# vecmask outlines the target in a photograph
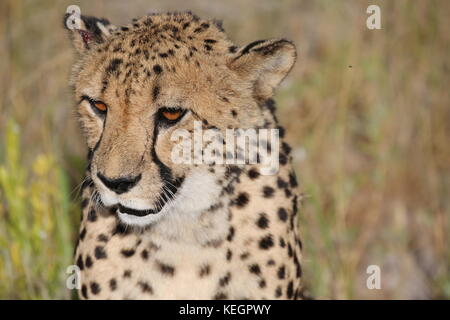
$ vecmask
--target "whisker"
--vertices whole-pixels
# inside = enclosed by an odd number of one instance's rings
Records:
[[[89,178],[90,180],[89,176],[85,176],[85,178],[75,187],[73,189],[70,193],[69,195],[71,196],[74,192],[76,192],[75,199],[78,199],[80,197],[80,193],[83,185]],[[88,185],[90,186],[93,182],[90,182],[92,183]]]
[[[88,215],[92,207],[93,202],[95,195],[97,191],[98,190],[94,190],[94,192],[92,192],[89,198],[88,206],[87,207],[87,215]],[[82,213],[83,215],[83,212]]]
[[[171,191],[171,190],[166,187],[168,186],[163,185],[163,190],[165,190],[170,193],[168,194],[172,197],[176,196],[175,195],[175,193]]]
[[[168,194],[172,196],[166,197],[168,198],[167,202],[169,205],[173,203],[174,201],[175,194],[170,191],[171,190],[166,189],[166,186],[164,186],[164,192],[166,192],[166,191],[170,193]]]

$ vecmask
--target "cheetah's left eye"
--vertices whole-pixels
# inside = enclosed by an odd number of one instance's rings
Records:
[[[178,108],[163,108],[159,110],[161,120],[171,123],[174,123],[181,119],[184,114],[185,114],[185,110]]]
[[[180,110],[176,110],[178,111],[162,111],[162,115],[168,120],[173,121],[177,120],[181,115],[182,114]]]

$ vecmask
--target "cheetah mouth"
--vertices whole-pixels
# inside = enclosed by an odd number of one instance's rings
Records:
[[[117,204],[117,208],[116,210],[119,215],[125,214],[137,217],[144,217],[150,215],[154,215],[159,213],[165,208],[166,204],[174,200],[178,190],[183,182],[185,178],[181,178],[175,180],[173,184],[166,183],[162,190],[168,190],[171,192],[162,192],[159,196],[157,202],[160,205],[155,209],[135,209],[125,206],[121,203]]]
[[[154,209],[139,210],[126,207],[120,204],[119,204],[117,209],[118,213],[126,214],[141,217],[146,216],[152,214],[156,214],[160,212],[162,208],[158,210]]]

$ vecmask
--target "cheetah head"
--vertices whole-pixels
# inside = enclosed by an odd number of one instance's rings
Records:
[[[229,168],[223,167],[213,171],[209,165],[174,163],[171,156],[176,141],[171,138],[175,130],[184,129],[192,133],[194,122],[198,121],[205,127],[223,130],[230,128],[253,128],[273,125],[265,116],[260,103],[272,97],[275,88],[287,74],[295,62],[296,53],[294,45],[286,40],[260,40],[240,48],[234,46],[217,21],[203,20],[190,13],[151,14],[118,29],[105,19],[81,16],[77,27],[67,29],[77,54],[77,60],[73,67],[71,82],[74,92],[81,126],[86,137],[89,150],[89,172],[104,206],[116,208],[120,220],[127,224],[145,226],[155,222],[165,216],[197,213],[209,208],[220,195],[223,187],[220,183],[229,175]],[[66,28],[70,16],[65,15]]]

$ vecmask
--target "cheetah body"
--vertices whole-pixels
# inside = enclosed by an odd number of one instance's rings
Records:
[[[259,41],[242,48],[235,47],[226,37],[222,29],[215,21],[203,20],[189,13],[149,15],[121,28],[114,27],[106,20],[83,17],[81,30],[71,30],[71,36],[80,58],[73,68],[72,84],[77,98],[81,124],[86,134],[89,151],[89,165],[82,191],[82,216],[75,256],[76,262],[81,271],[81,285],[79,296],[84,299],[292,299],[301,297],[301,245],[297,230],[297,183],[291,167],[290,147],[283,141],[284,131],[278,124],[272,94],[274,88],[290,69],[295,59],[295,48],[287,40]],[[158,106],[180,104],[191,107],[180,123],[189,130],[189,118],[201,120],[204,127],[223,129],[232,127],[281,129],[280,167],[276,175],[262,175],[260,164],[210,166],[202,165],[179,168],[170,163],[167,138],[169,127],[156,124],[155,111],[148,111],[147,105]],[[164,184],[163,177],[172,182],[174,195],[158,214],[150,215],[152,220],[142,224],[135,223],[139,218],[119,216],[117,206],[134,204],[145,195],[157,192]],[[130,191],[113,194],[97,178],[101,172],[113,176],[141,173],[139,184]],[[93,112],[86,95],[108,102],[108,114],[102,118]],[[271,72],[274,78],[250,72],[254,63],[263,63],[271,58],[264,72]],[[282,58],[274,57],[280,49],[287,51]]]

